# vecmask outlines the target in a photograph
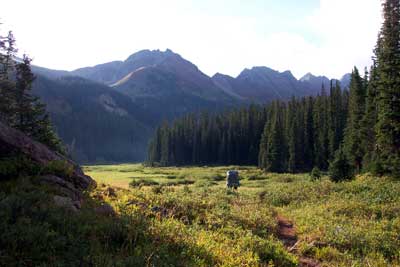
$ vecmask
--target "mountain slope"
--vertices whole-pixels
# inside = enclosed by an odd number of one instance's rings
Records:
[[[110,162],[133,161],[139,161],[144,159],[147,144],[147,140],[152,130],[151,124],[155,123],[150,114],[136,107],[130,99],[106,86],[77,77],[69,77],[53,80],[38,76],[34,86],[34,93],[40,96],[43,102],[47,104],[47,108],[55,125],[57,132],[69,149],[74,158],[81,162],[98,162],[105,161]]]
[[[294,96],[300,97],[319,94],[322,84],[329,89],[329,79],[308,74],[298,81],[290,71],[279,72],[266,67],[255,67],[243,70],[237,78],[217,73],[211,78],[204,74],[192,63],[168,49],[166,51],[154,50],[143,50],[133,54],[123,61],[116,61],[79,69],[69,72],[33,66],[33,71],[38,75],[34,92],[44,100],[55,123],[60,136],[69,147],[75,158],[81,162],[120,161],[139,161],[144,159],[148,140],[155,127],[164,121],[174,119],[188,113],[204,111],[217,112],[253,102],[262,104],[277,99],[286,100]],[[343,80],[348,83],[348,76],[344,76]]]
[[[307,74],[299,80],[294,77],[290,71],[280,72],[274,70],[267,67],[252,67],[254,68],[244,70],[235,78],[219,73],[215,74],[212,78],[215,84],[231,95],[242,100],[259,103],[264,103],[269,102],[275,99],[287,100],[293,96],[299,97],[315,95],[320,93],[322,85],[327,89],[329,89],[330,81],[326,76],[315,76],[310,73]],[[349,82],[346,74],[341,82],[343,89],[347,87]]]

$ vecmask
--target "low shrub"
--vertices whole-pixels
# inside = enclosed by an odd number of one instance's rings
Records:
[[[250,181],[264,180],[268,179],[268,176],[264,175],[259,175],[255,174],[257,175],[250,175],[247,179]]]
[[[58,160],[56,161],[51,161],[41,169],[40,174],[50,174],[65,178],[71,177],[73,173],[74,169],[73,165],[63,160]]]
[[[336,152],[333,161],[330,163],[329,170],[330,177],[332,181],[337,182],[347,180],[351,180],[354,176],[352,170],[352,168],[346,155],[341,146]]]
[[[211,179],[214,181],[223,181],[225,180],[225,176],[224,176],[220,174],[215,174],[211,176]]]
[[[315,181],[315,180],[319,180],[321,178],[322,174],[319,168],[318,167],[314,167],[311,172],[310,175],[311,179]]]
[[[159,182],[155,181],[151,179],[134,178],[129,184],[130,187],[134,187],[149,186],[159,185]]]
[[[34,175],[38,174],[40,169],[39,166],[26,157],[24,156],[17,156],[13,157],[9,157],[0,159],[0,181],[3,180],[17,178],[21,176],[28,175]]]

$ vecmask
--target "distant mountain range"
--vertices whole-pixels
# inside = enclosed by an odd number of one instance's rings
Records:
[[[54,70],[35,66],[31,67],[38,77],[35,83],[34,92],[40,96],[47,105],[60,136],[69,147],[74,157],[81,162],[110,162],[139,161],[144,159],[147,142],[155,127],[165,120],[170,120],[187,113],[205,110],[216,112],[252,103],[262,104],[277,99],[286,100],[293,96],[299,97],[319,94],[322,85],[329,89],[330,80],[326,77],[307,74],[298,81],[290,71],[279,72],[266,67],[255,67],[243,70],[237,78],[218,73],[211,77],[203,73],[193,64],[170,50],[162,51],[143,50],[131,55],[124,61],[115,61],[72,71]],[[345,75],[341,80],[342,87],[347,87],[349,83],[349,76]]]

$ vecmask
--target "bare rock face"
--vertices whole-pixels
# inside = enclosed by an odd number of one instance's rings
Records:
[[[46,185],[52,188],[56,192],[53,198],[54,205],[76,213],[81,207],[83,199],[83,191],[89,189],[89,187],[96,187],[96,182],[90,177],[85,175],[79,166],[69,159],[58,153],[51,150],[46,146],[33,140],[23,133],[7,126],[0,122],[0,155],[3,156],[24,155],[32,161],[41,166],[45,167],[50,163],[56,161],[61,161],[68,167],[72,169],[72,173],[69,175],[60,177],[55,175],[45,175],[38,178],[39,184]]]
[[[23,154],[39,165],[45,166],[53,161],[62,161],[72,166],[73,171],[69,178],[61,178],[54,176],[47,176],[42,178],[42,182],[47,182],[53,185],[57,185],[72,194],[74,198],[78,199],[81,198],[80,192],[89,188],[90,187],[96,187],[96,182],[90,177],[84,174],[81,168],[71,160],[58,153],[51,150],[45,145],[35,141],[23,133],[8,126],[1,122],[0,123],[0,155],[4,155]]]
[[[42,184],[48,185],[56,189],[58,192],[74,201],[80,201],[83,197],[82,192],[75,188],[73,184],[61,178],[54,175],[46,175],[39,178],[39,183]]]

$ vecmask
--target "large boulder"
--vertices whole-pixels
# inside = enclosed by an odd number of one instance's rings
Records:
[[[17,155],[23,154],[34,162],[42,166],[45,166],[54,161],[63,161],[68,166],[72,167],[72,174],[62,178],[54,176],[50,176],[42,177],[42,181],[65,189],[65,192],[74,199],[80,199],[81,195],[80,192],[89,188],[90,187],[96,187],[96,182],[90,177],[84,174],[81,168],[74,162],[62,155],[54,151],[53,151],[43,144],[35,141],[27,135],[0,122],[0,156]]]

